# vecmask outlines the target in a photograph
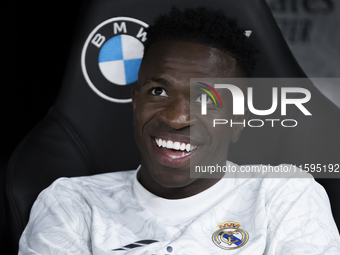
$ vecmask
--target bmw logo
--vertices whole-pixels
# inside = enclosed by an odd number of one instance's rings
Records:
[[[135,86],[138,78],[138,71],[142,60],[144,48],[143,44],[146,40],[146,34],[145,30],[148,26],[145,22],[129,17],[117,17],[105,21],[100,24],[91,32],[86,41],[83,48],[81,58],[81,65],[84,77],[91,89],[100,97],[109,101],[119,103],[127,103],[131,102],[131,88]]]

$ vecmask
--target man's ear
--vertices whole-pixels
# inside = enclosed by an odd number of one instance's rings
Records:
[[[138,87],[134,87],[133,89],[132,87],[131,94],[132,98],[133,112],[135,109],[136,105],[139,91]]]
[[[232,134],[231,141],[232,143],[236,143],[238,140],[245,125],[246,124],[243,125],[244,122],[245,124],[247,120],[249,116],[249,110],[247,106],[245,106],[245,114],[243,115],[235,115],[233,121],[233,122],[242,123],[240,124],[233,124],[232,130]]]

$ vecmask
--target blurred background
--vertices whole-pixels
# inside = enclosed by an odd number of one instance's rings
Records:
[[[284,36],[296,58],[308,77],[320,78],[340,78],[340,32],[339,28],[340,24],[340,1],[336,0],[267,0],[272,10],[278,24]],[[326,83],[324,79],[320,84],[317,79],[313,82],[318,88],[322,92],[340,108],[340,87],[339,80],[329,79]]]
[[[2,23],[2,47],[5,57],[5,68],[2,72],[4,78],[2,84],[2,100],[3,104],[1,114],[3,116],[1,138],[1,171],[3,171],[11,154],[17,145],[32,128],[44,117],[56,98],[61,84],[73,36],[77,33],[76,26],[77,19],[83,0],[64,1],[60,0],[39,2],[31,1],[8,1],[2,5],[2,17],[6,18]],[[267,0],[282,31],[289,45],[300,64],[309,77],[340,78],[340,1],[334,0]],[[318,88],[340,108],[340,86],[331,80],[326,84],[317,84]]]

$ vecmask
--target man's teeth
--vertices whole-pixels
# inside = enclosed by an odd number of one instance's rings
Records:
[[[156,137],[155,141],[158,146],[158,147],[162,147],[170,149],[179,150],[184,151],[185,150],[188,152],[190,152],[196,149],[197,147],[198,146],[194,146],[188,143],[189,144],[178,142],[174,142],[170,140],[165,141],[167,140],[157,139]]]

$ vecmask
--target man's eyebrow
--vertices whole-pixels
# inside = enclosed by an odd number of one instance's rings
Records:
[[[166,79],[159,77],[152,77],[150,80],[152,81],[160,84],[166,86],[170,85],[170,82]]]

